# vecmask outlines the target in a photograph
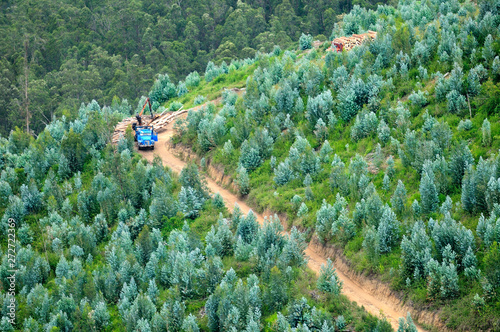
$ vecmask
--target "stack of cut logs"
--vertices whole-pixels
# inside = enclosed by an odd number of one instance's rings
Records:
[[[364,42],[371,39],[375,39],[378,33],[374,31],[368,31],[367,33],[361,34],[354,34],[350,37],[340,37],[333,40],[331,49],[338,52],[342,52],[344,50],[348,51],[355,47],[360,45]]]
[[[183,110],[182,107],[177,111],[173,112],[163,113],[150,120],[146,117],[143,118],[144,122],[144,125],[149,125],[153,126],[154,131],[161,132],[166,129],[167,125],[175,120],[178,116],[184,114],[190,110]],[[115,145],[119,141],[121,137],[125,135],[125,130],[138,120],[134,117],[130,117],[123,120],[116,125],[115,130],[112,137],[112,141]],[[240,95],[245,92],[246,88],[231,88],[230,90]],[[208,104],[208,101],[207,103],[193,107],[191,110],[196,111]],[[213,103],[218,104],[222,98],[220,97],[212,101]]]
[[[180,109],[180,110],[162,115],[156,118],[149,122],[148,123],[147,118],[144,119],[145,125],[152,125],[154,129],[157,133],[163,131],[168,124],[175,120],[175,118],[184,113],[188,111]],[[137,122],[137,119],[134,117],[130,117],[125,119],[118,123],[112,137],[112,141],[115,145],[125,133],[127,127],[132,126],[133,123]]]

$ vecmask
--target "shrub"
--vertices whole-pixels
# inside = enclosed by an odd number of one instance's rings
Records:
[[[498,243],[494,242],[486,253],[483,260],[484,262],[485,270],[484,272],[487,279],[491,285],[495,288],[500,288],[500,252]]]
[[[302,202],[298,210],[297,215],[300,218],[304,217],[308,212],[309,210],[307,206],[304,202]]]
[[[253,242],[256,237],[259,227],[256,216],[251,209],[246,217],[241,220],[238,224],[236,236],[240,237],[245,243],[249,244]]]
[[[333,98],[330,90],[326,90],[326,91],[322,93],[315,97],[308,97],[307,106],[306,118],[308,119],[311,126],[316,124],[319,119],[327,119],[328,115],[333,107]]]
[[[286,184],[294,178],[294,174],[293,170],[290,166],[290,164],[288,158],[283,162],[282,161],[274,171],[274,175],[275,175],[273,179],[275,183],[279,186],[282,186]]]
[[[182,103],[178,102],[179,101],[175,101],[171,103],[169,107],[169,111],[173,112],[177,111],[183,106]]]
[[[197,71],[193,71],[195,72],[191,72],[187,77],[186,75],[185,83],[187,87],[196,87],[199,85],[200,81],[200,77]]]
[[[317,288],[324,292],[331,293],[335,295],[340,295],[343,283],[339,279],[335,269],[331,260],[329,258],[327,261],[327,265],[323,264],[321,265],[320,272],[317,283]]]
[[[386,123],[382,118],[378,125],[377,129],[377,133],[378,137],[383,144],[385,144],[389,141],[390,137],[390,129]]]
[[[491,128],[490,123],[487,118],[485,118],[482,125],[482,142],[483,146],[490,146],[491,144]]]
[[[392,206],[396,212],[397,214],[401,216],[405,210],[406,198],[406,190],[404,185],[402,181],[398,179],[398,184],[395,191],[393,196],[391,198],[391,202]]]
[[[377,129],[378,121],[376,116],[374,112],[366,113],[357,114],[355,122],[351,130],[351,138],[355,141],[359,140],[368,136],[372,133]]]
[[[328,141],[329,140],[325,140],[320,151],[320,156],[321,162],[328,163],[330,162],[330,155],[333,150],[330,145]]]
[[[461,131],[468,131],[472,129],[473,125],[471,120],[467,119],[465,120],[461,120],[459,124],[457,129]]]
[[[238,170],[237,179],[237,183],[239,190],[240,195],[247,195],[249,192],[250,188],[249,177],[246,168],[241,166]]]
[[[206,82],[210,82],[225,72],[223,70],[221,67],[217,67],[212,61],[209,61],[206,68],[205,75],[205,80]]]
[[[461,262],[466,255],[470,246],[473,250],[475,247],[475,241],[471,230],[468,229],[459,222],[456,221],[447,213],[442,221],[437,221],[435,222],[431,233],[434,240],[435,246],[438,253],[438,257],[444,257],[445,249],[449,246],[449,250],[456,255],[457,262]]]
[[[419,108],[420,108],[424,107],[427,103],[427,99],[426,97],[428,93],[427,92],[427,91],[422,92],[421,90],[416,91],[418,92],[413,91],[413,92],[408,98],[413,105]]]
[[[405,319],[401,317],[399,320],[398,332],[416,332],[418,331],[413,321],[409,312],[408,312],[406,320]]]
[[[305,50],[310,49],[312,48],[312,44],[313,38],[310,34],[306,35],[303,32],[299,40],[299,46],[301,50]]]
[[[180,82],[178,83],[177,92],[177,96],[180,97],[188,93],[189,92],[187,88],[185,83],[184,82]]]
[[[435,185],[433,180],[427,172],[423,172],[420,185],[420,192],[422,205],[422,209],[423,213],[429,213],[433,212],[437,210],[439,201],[438,197],[438,193]]]
[[[413,226],[411,233],[408,236],[404,235],[401,243],[402,255],[401,254],[402,262],[402,267],[403,277],[410,278],[416,281],[425,277],[425,271],[427,263],[431,259],[432,245],[430,238],[427,234],[425,224],[421,221],[417,221]]]
[[[0,205],[1,207],[5,207],[7,204],[9,200],[9,198],[12,194],[12,190],[11,187],[7,181],[4,181],[3,179],[1,180],[0,181]]]
[[[197,95],[199,96],[196,96],[193,102],[194,105],[198,105],[203,104],[206,102],[206,97],[201,95]]]
[[[201,120],[198,127],[198,143],[203,150],[206,151],[221,144],[221,140],[225,134],[227,129],[225,125],[226,119],[220,115],[216,115],[214,119],[210,121],[210,120],[206,118]]]
[[[400,233],[400,222],[396,219],[396,215],[394,213],[391,208],[386,205],[384,208],[383,213],[378,226],[377,232],[379,244],[378,247],[381,253],[391,252],[393,246],[395,246],[399,239]]]
[[[178,197],[179,203],[179,209],[183,212],[185,217],[188,218],[194,219],[198,216],[203,204],[203,198],[198,196],[197,192],[193,188],[187,187],[182,186]]]

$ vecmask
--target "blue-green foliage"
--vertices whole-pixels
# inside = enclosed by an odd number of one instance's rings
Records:
[[[200,176],[197,165],[193,163],[191,163],[186,166],[182,170],[180,175],[179,180],[182,186],[186,187],[190,187],[194,189],[198,195],[204,198],[208,197],[207,189],[204,180]]]
[[[245,167],[239,167],[237,177],[237,183],[239,190],[240,195],[246,195],[249,193],[250,189],[250,182],[248,173]]]
[[[313,62],[306,62],[299,68],[298,73],[299,77],[302,81],[301,85],[305,91],[308,96],[313,96],[317,95],[321,91],[320,87],[324,77],[323,73],[320,67]],[[314,49],[310,54],[312,55],[316,53]]]
[[[9,203],[6,209],[1,221],[2,223],[1,230],[3,234],[6,234],[6,230],[9,218],[13,219],[17,225],[22,224],[23,219],[27,213],[26,206],[22,200],[18,196],[12,195],[9,198]]]
[[[196,318],[193,314],[189,314],[184,320],[182,327],[182,330],[188,332],[199,332],[199,329],[198,324]]]
[[[338,232],[339,228],[338,222],[342,213],[344,213],[345,209],[347,205],[347,201],[342,197],[338,193],[336,199],[334,206],[329,204],[324,200],[321,208],[317,211],[316,216],[316,232],[320,240],[324,241],[332,237]]]
[[[217,147],[218,145],[222,143],[221,140],[225,134],[227,130],[225,124],[226,119],[223,116],[217,115],[213,119],[207,118],[203,119],[199,122],[198,129],[198,143],[203,150],[207,151],[211,148]]]
[[[430,238],[427,234],[425,224],[421,221],[417,221],[414,225],[411,232],[408,236],[404,235],[401,243],[402,255],[402,268],[403,276],[417,281],[420,279],[425,277],[426,265],[432,257],[431,255],[432,251],[432,244]]]
[[[378,246],[381,253],[391,252],[393,246],[397,245],[400,235],[400,223],[397,219],[395,214],[390,207],[386,205],[383,210],[382,216],[379,223],[377,231],[379,244]]]
[[[259,167],[262,161],[259,148],[254,142],[255,141],[250,142],[246,139],[241,146],[241,153],[239,162],[244,168],[251,171]]]
[[[192,72],[186,76],[185,83],[187,87],[196,87],[199,85],[200,81],[200,77],[197,71]]]
[[[151,195],[152,200],[149,208],[149,212],[152,219],[159,223],[162,219],[165,216],[169,218],[173,217],[177,213],[178,207],[178,203],[172,196],[169,192],[168,186],[164,183],[158,180],[153,187]]]
[[[319,119],[327,119],[328,115],[333,107],[333,98],[330,90],[326,90],[326,91],[322,93],[315,97],[309,96],[307,102],[307,108],[306,117],[311,125],[315,125]]]
[[[320,326],[322,332],[325,328],[327,332],[333,331],[333,327],[331,327],[330,319],[327,314],[322,311],[322,310],[315,307],[311,307],[303,296],[300,300],[296,300],[290,303],[287,308],[288,314],[286,318],[280,313],[278,313],[278,318],[277,323],[278,327],[277,331],[281,332],[290,331],[309,331],[314,328],[319,330]]]
[[[438,198],[438,193],[432,177],[426,172],[423,172],[421,181],[420,186],[420,191],[422,206],[423,213],[429,213],[433,212],[437,210],[439,201]]]
[[[497,213],[494,212],[487,218],[482,215],[480,216],[476,230],[478,236],[484,244],[485,247],[489,248],[495,241],[500,243],[500,218],[497,217]]]
[[[206,68],[205,73],[205,77],[204,77],[206,82],[210,82],[214,79],[218,77],[220,75],[224,73],[224,71],[222,67],[219,67],[215,65],[212,61],[209,61]]]
[[[302,202],[297,212],[297,217],[302,218],[306,216],[309,210],[307,206],[304,202]]]
[[[321,241],[350,242],[346,250],[360,246],[373,268],[382,254],[393,252],[388,259],[393,260],[402,233],[400,277],[419,286],[426,280],[429,299],[448,299],[459,295],[458,280],[462,273],[475,290],[480,276],[488,276],[482,291],[487,304],[498,272],[489,262],[494,261],[500,234],[499,226],[500,182],[498,157],[475,160],[467,144],[456,142],[461,139],[477,142],[473,124],[483,121],[482,135],[484,148],[474,151],[474,157],[495,145],[496,115],[491,111],[485,120],[482,95],[498,82],[500,67],[496,44],[498,12],[491,4],[480,4],[479,10],[470,2],[417,3],[401,2],[397,7],[379,6],[376,11],[355,6],[333,29],[333,37],[377,29],[377,39],[343,54],[327,53],[324,66],[317,50],[302,54],[277,49],[271,54],[258,53],[255,59],[207,65],[204,79],[208,82],[256,61],[260,65],[248,79],[242,104],[234,92],[224,91],[221,112],[213,103],[189,113],[181,140],[197,140],[196,151],[220,150],[234,167],[241,195],[248,194],[250,182],[257,183],[272,170],[277,187],[276,198],[289,196],[292,186],[304,184],[306,192],[292,198],[293,209],[306,223],[316,213],[316,232]],[[17,131],[0,141],[0,205],[3,210],[2,235],[11,216],[19,224],[18,279],[21,299],[27,297],[24,330],[77,328],[74,312],[87,318],[91,329],[123,328],[129,330],[200,330],[193,315],[185,315],[195,309],[183,301],[206,299],[207,322],[211,331],[259,331],[262,311],[265,316],[286,305],[295,294],[292,284],[299,267],[304,265],[305,235],[294,229],[288,237],[275,216],[260,229],[253,214],[243,217],[235,211],[232,224],[221,217],[206,237],[191,233],[186,223],[182,231],[171,229],[183,211],[186,218],[197,218],[209,195],[195,165],[184,169],[177,183],[156,160],[152,166],[138,160],[122,139],[117,150],[104,148],[111,138],[109,127],[131,111],[127,101],[113,101],[112,107],[100,107],[95,100],[81,107],[74,121],[63,118],[52,121],[33,143]],[[291,302],[287,317],[277,314],[276,330],[334,330],[330,320],[304,300]],[[331,142],[344,139],[352,117],[351,136],[355,142],[374,135],[375,128],[382,146],[377,145],[373,169],[359,154],[351,160],[348,171],[339,156],[331,157]],[[164,102],[199,85],[200,75],[194,71],[175,87],[167,75],[159,75],[149,94],[155,109]],[[224,271],[221,259],[231,255],[262,276],[261,285],[256,275],[238,281],[236,271]],[[441,107],[431,107],[422,114],[411,114],[431,103],[444,106],[455,125],[467,111],[470,98],[472,118],[461,123],[455,136],[441,118]],[[331,266],[320,277],[320,288],[336,294],[341,288]],[[321,196],[327,171],[330,175],[330,188],[337,199],[332,206],[325,201],[318,211],[315,199]],[[419,193],[407,193],[413,199],[412,212],[406,210],[407,191],[397,177],[408,175],[407,188],[415,177],[420,178]],[[402,164],[389,157],[382,184],[385,192],[378,195],[383,157],[397,152]],[[366,140],[352,144],[363,156],[377,144]],[[463,225],[471,225],[471,214],[483,213],[476,227],[478,239]],[[352,147],[332,144],[338,154],[349,159]],[[311,49],[311,37],[304,34],[299,42],[300,49]],[[346,319],[338,315],[335,324],[338,330],[345,328]],[[32,214],[40,214],[40,237],[35,236],[37,227]],[[413,331],[410,317],[401,324],[401,330]],[[47,251],[47,256],[37,254],[28,244]],[[384,204],[397,182],[390,207]],[[462,209],[450,200],[461,194]],[[223,208],[218,197],[208,208]],[[0,268],[2,276],[8,268],[5,257]],[[463,224],[452,219],[464,211]],[[447,199],[438,210],[440,194]],[[419,221],[430,216],[444,220]],[[258,187],[254,200],[263,193]],[[101,247],[106,255],[98,260]],[[167,243],[161,234],[170,233]],[[3,319],[2,328],[11,329]]]
[[[149,93],[149,97],[152,103],[157,102],[161,104],[162,103],[177,95],[176,90],[176,86],[170,80],[169,76],[166,74],[159,74],[153,85],[151,90]]]
[[[235,105],[238,97],[237,93],[231,90],[227,89],[225,89],[222,93],[222,103],[225,105]]]
[[[398,184],[395,191],[393,196],[391,198],[391,204],[396,213],[401,216],[405,210],[405,208],[407,197],[406,198],[407,193],[404,185],[402,181],[398,179]]]
[[[349,194],[348,180],[348,176],[346,173],[345,165],[336,153],[331,164],[332,168],[330,175],[330,188],[333,190],[338,189],[344,196]]]
[[[402,317],[399,318],[398,332],[416,332],[418,331],[417,328],[413,322],[413,321],[409,312],[408,313],[406,319],[406,320]]]
[[[349,167],[349,186],[352,194],[353,194],[358,198],[367,186],[369,181],[367,183],[368,177],[368,165],[362,156],[358,154],[353,158],[352,157]]]
[[[208,326],[211,331],[228,330],[234,330],[243,331],[250,322],[257,322],[260,320],[261,304],[260,286],[256,275],[250,275],[245,281],[238,279],[233,269],[230,269],[226,274],[222,282],[208,299],[206,303],[205,308],[208,318]]]
[[[377,116],[372,112],[368,113],[362,113],[357,115],[355,122],[351,130],[351,138],[355,141],[359,140],[368,136],[372,133],[377,129],[378,123]]]
[[[186,83],[183,82],[179,82],[177,88],[177,96],[180,97],[188,93],[189,92],[186,86]]]
[[[339,279],[337,275],[336,270],[333,265],[332,261],[329,258],[327,261],[327,265],[322,264],[319,277],[317,282],[317,286],[319,290],[329,293],[332,293],[336,295],[340,295],[343,283]]]
[[[282,186],[285,185],[294,178],[294,173],[288,159],[287,158],[284,162],[280,162],[278,166],[274,171],[274,181],[278,186]]]
[[[205,250],[207,255],[211,256],[216,255],[222,257],[233,254],[234,241],[232,232],[230,230],[228,222],[225,220],[219,219],[217,227],[212,226],[211,231],[207,234],[206,239],[207,245]]]
[[[303,32],[299,40],[299,46],[301,50],[311,49],[312,48],[312,44],[313,38],[310,34],[306,35]]]
[[[179,205],[179,210],[183,212],[185,217],[193,219],[198,216],[203,204],[203,197],[199,197],[198,193],[194,189],[190,187],[182,187],[178,197]]]
[[[26,211],[31,212],[35,212],[39,210],[42,206],[43,193],[38,190],[36,183],[32,180],[28,186],[24,184],[20,186],[20,190],[21,198],[24,204]]]
[[[256,241],[256,250],[259,260],[259,265],[266,269],[270,269],[276,264],[280,254],[286,242],[285,238],[282,234],[283,228],[277,216],[266,218],[262,227],[259,229]]]
[[[290,148],[288,157],[282,162],[278,166],[274,171],[275,176],[274,181],[279,185],[284,185],[294,178],[304,176],[308,174],[313,176],[320,171],[320,159],[316,152],[311,147],[308,140],[298,135],[294,143]]]
[[[323,144],[320,151],[320,156],[321,162],[325,163],[329,163],[330,161],[330,155],[333,151],[328,140],[324,140]]]
[[[428,279],[427,289],[429,297],[447,299],[458,296],[459,291],[458,276],[456,264],[450,261],[444,261],[440,264],[432,258],[427,264],[426,268],[428,272],[427,280]]]
[[[246,217],[244,218],[238,223],[236,235],[242,238],[243,241],[247,243],[252,243],[256,237],[259,226],[258,225],[255,214],[250,210]]]
[[[212,204],[218,209],[222,209],[225,208],[225,204],[223,198],[219,192],[218,192],[213,196],[212,200]]]
[[[198,105],[203,104],[206,102],[206,97],[202,96],[203,95],[200,95],[196,96],[193,102],[194,105]]]
[[[462,184],[462,180],[464,176],[465,172],[470,165],[474,165],[474,159],[471,152],[469,148],[465,142],[463,142],[457,146],[452,153],[450,160],[450,169],[452,181],[454,185],[461,186]]]
[[[416,93],[415,91],[408,97],[411,103],[418,108],[420,108],[424,107],[427,103],[427,99],[426,97],[428,93],[426,91],[422,92],[423,91],[419,90]]]
[[[381,119],[378,125],[377,129],[377,133],[378,137],[383,144],[387,143],[389,141],[390,137],[390,129],[386,123],[383,119]]]
[[[276,103],[276,108],[278,112],[293,114],[294,112],[294,100],[301,97],[299,97],[299,93],[297,89],[293,89],[288,81],[285,81],[278,89],[275,94],[274,98]],[[262,101],[264,95],[262,95],[260,101]],[[262,105],[261,107],[259,103],[259,106],[262,110]]]
[[[475,244],[474,237],[471,230],[468,229],[459,222],[456,221],[447,213],[442,221],[437,221],[435,222],[431,233],[438,253],[438,257],[442,257],[445,247],[449,245],[451,250],[456,254],[457,262],[460,262],[466,254],[469,247],[475,249]]]
[[[305,250],[307,247],[306,238],[305,234],[298,231],[296,227],[293,227],[290,233],[282,250],[279,260],[279,264],[284,267],[285,266],[292,267],[299,267],[304,265],[308,262],[304,255]]]

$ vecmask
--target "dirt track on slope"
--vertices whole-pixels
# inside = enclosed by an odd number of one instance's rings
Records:
[[[391,324],[396,331],[398,328],[398,321],[399,317],[406,317],[406,312],[402,309],[398,303],[394,303],[393,299],[374,294],[354,280],[350,278],[336,266],[338,277],[342,280],[343,284],[342,293],[347,296],[349,300],[354,301],[360,306],[363,306],[370,313],[378,317],[383,314]],[[172,151],[168,148],[168,142],[173,134],[173,124],[170,124],[163,133],[159,134],[159,141],[156,143],[155,150],[149,151],[142,150],[138,152],[151,162],[156,154],[161,157],[164,165],[170,167],[175,173],[180,173],[186,162],[176,157]],[[240,200],[237,196],[222,187],[210,178],[206,178],[209,190],[214,193],[219,192],[229,210],[232,211],[236,202],[239,206],[243,214],[247,214],[251,208],[244,201]],[[322,264],[326,264],[326,258],[317,253],[310,244],[305,251],[306,256],[308,256],[308,267],[318,275]],[[260,224],[264,222],[263,215],[255,213]],[[421,327],[417,326],[419,331],[425,331]]]

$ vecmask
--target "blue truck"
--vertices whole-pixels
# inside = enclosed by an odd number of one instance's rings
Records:
[[[135,125],[137,126],[133,126],[135,131],[134,139],[137,141],[137,145],[139,150],[147,148],[154,150],[155,142],[159,141],[158,140],[158,135],[156,131],[155,133],[153,126],[149,126]]]

